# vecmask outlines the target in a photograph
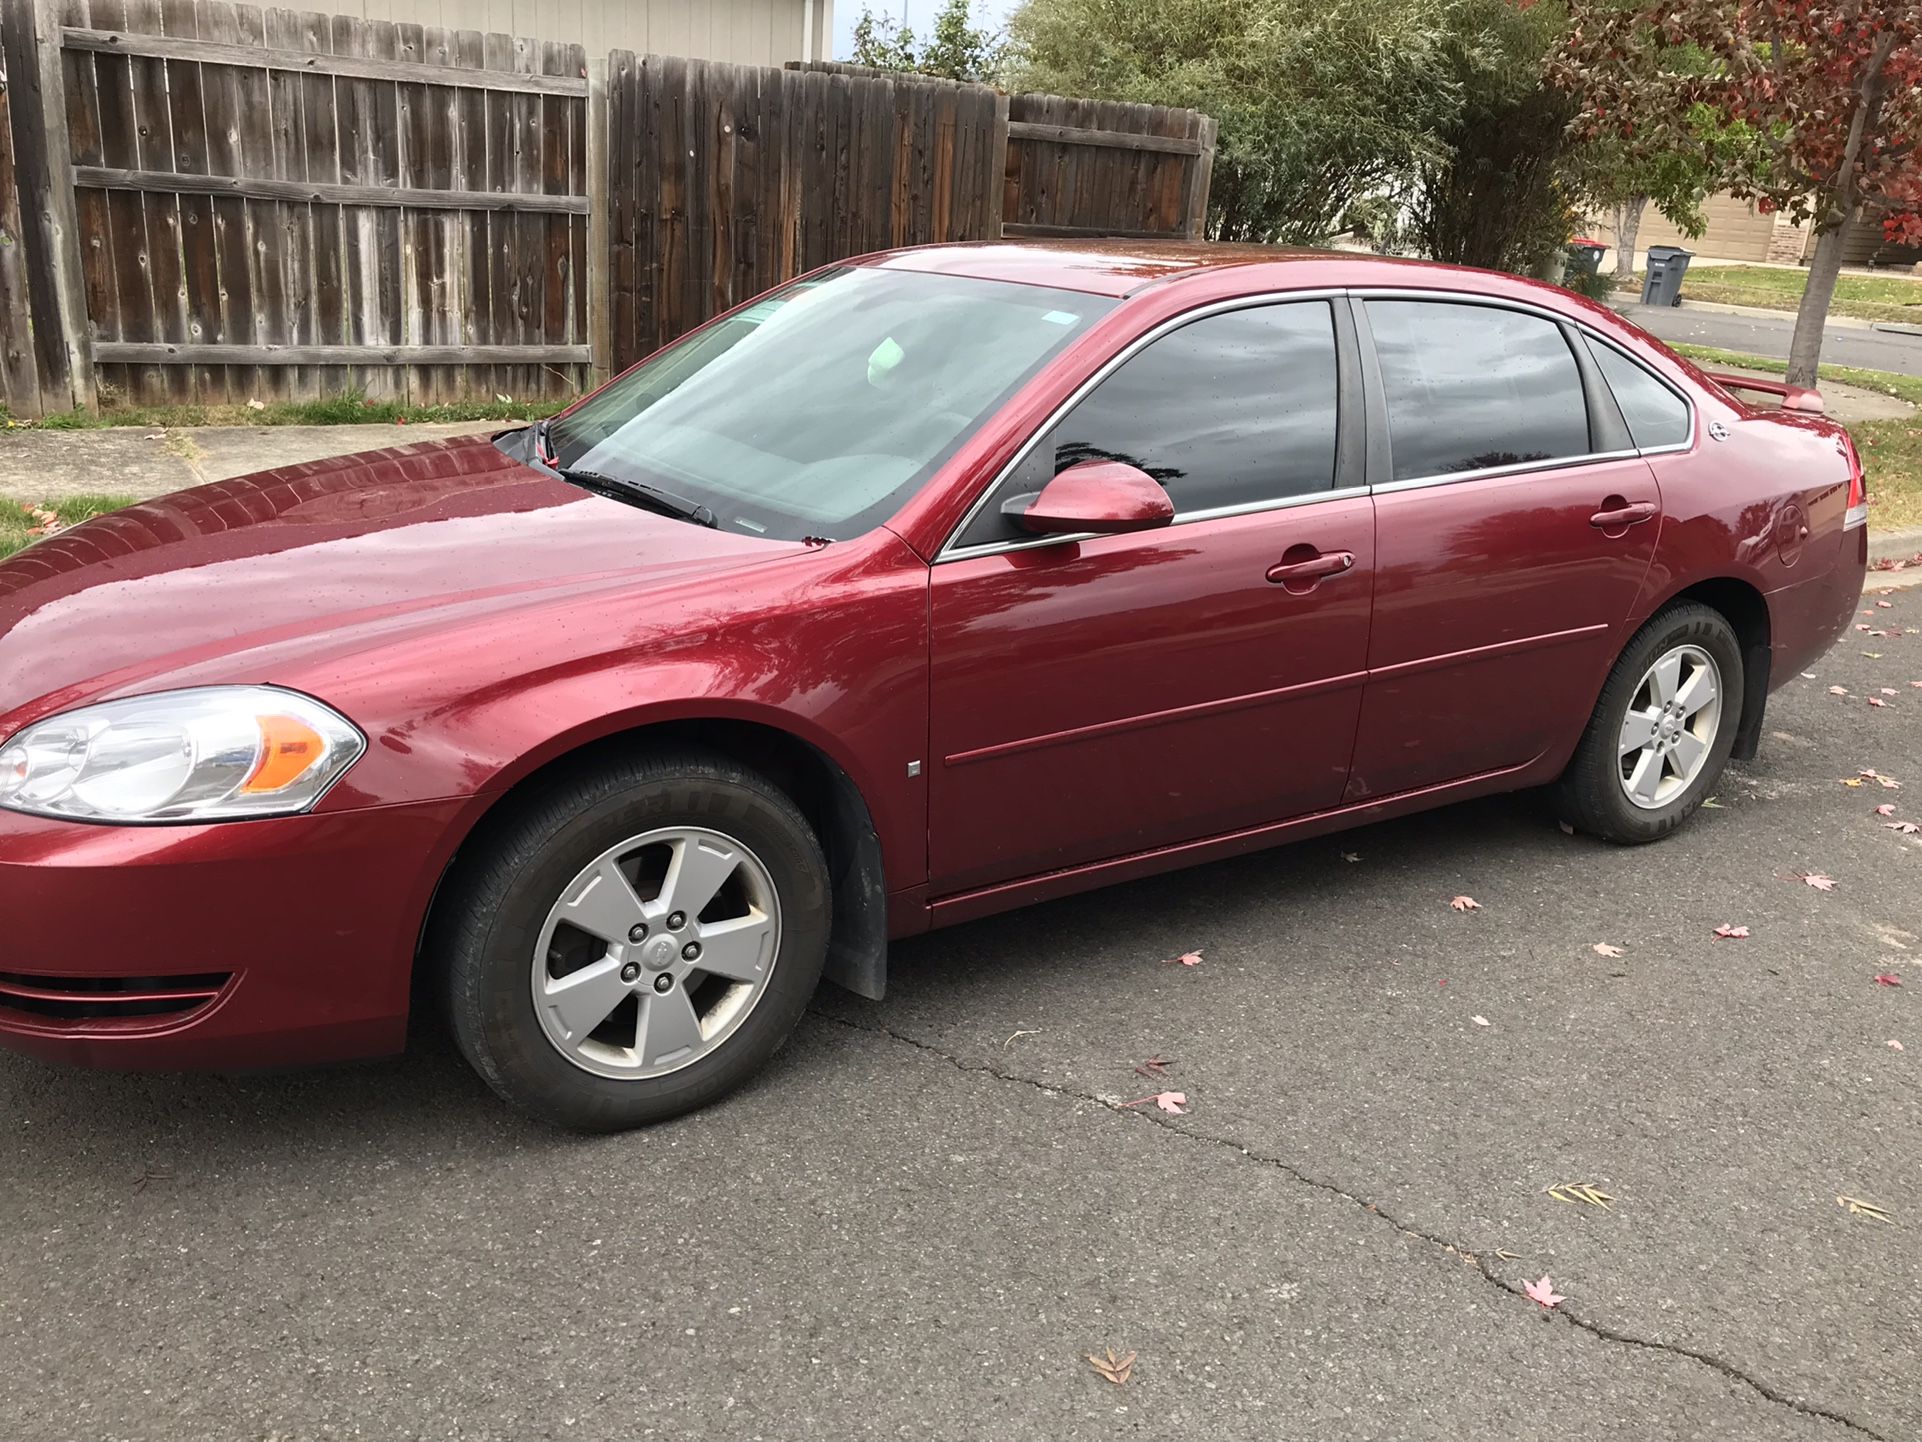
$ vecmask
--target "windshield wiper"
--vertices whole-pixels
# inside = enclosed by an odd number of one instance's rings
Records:
[[[593,470],[558,467],[556,472],[562,479],[595,493],[642,506],[673,517],[710,528],[719,526],[715,514],[706,506],[666,490],[636,481],[620,479]]]

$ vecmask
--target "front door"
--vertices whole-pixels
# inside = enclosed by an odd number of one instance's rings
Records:
[[[1626,446],[1619,415],[1591,417],[1589,407],[1614,404],[1560,323],[1536,312],[1438,300],[1376,299],[1365,303],[1365,318],[1377,354],[1392,473],[1375,491],[1378,570],[1366,689],[1348,793],[1352,802],[1523,766],[1577,739],[1609,668],[1626,643],[1625,627],[1649,567],[1662,520],[1653,468]]]
[[[930,873],[936,896],[1266,823],[1337,804],[1346,783],[1367,647],[1374,551],[1372,506],[1360,487],[1358,446],[1339,445],[1343,404],[1359,405],[1358,383],[1342,383],[1331,304],[1317,300],[1239,308],[1194,319],[1139,349],[1043,436],[969,522],[933,573],[931,630]],[[1000,513],[1005,496],[1038,489],[1059,468],[1094,457],[1127,461],[1164,483],[1178,515],[1170,527],[1132,534],[1036,542]],[[1300,563],[1347,553],[1347,567],[1314,577]]]

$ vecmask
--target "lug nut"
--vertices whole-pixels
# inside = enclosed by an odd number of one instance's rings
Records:
[[[630,928],[628,936],[630,942],[637,943],[645,940],[648,933],[648,926],[644,923],[639,923]]]
[[[665,993],[671,990],[674,984],[672,976],[667,973],[661,973],[655,977],[653,985],[656,993]]]
[[[680,930],[686,923],[686,917],[684,912],[677,911],[670,914],[667,920],[667,925],[670,930]]]
[[[681,948],[681,955],[684,960],[692,962],[698,959],[701,954],[701,947],[698,942],[690,941]]]
[[[620,977],[623,982],[631,983],[637,979],[640,973],[641,969],[637,963],[629,962],[621,968]]]

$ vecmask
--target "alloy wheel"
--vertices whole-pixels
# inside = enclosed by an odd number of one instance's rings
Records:
[[[683,1069],[723,1045],[764,993],[778,953],[781,922],[778,895],[768,870],[747,846],[720,832],[693,826],[651,830],[608,849],[573,877],[547,915],[532,960],[532,999],[543,1031],[556,1050],[575,1066],[604,1077],[634,1081]]]
[[[1618,747],[1618,777],[1629,802],[1645,810],[1661,809],[1686,792],[1703,770],[1712,751],[1722,715],[1722,676],[1712,656],[1700,647],[1688,643],[1668,650],[1651,665],[1635,690],[1621,728]]]

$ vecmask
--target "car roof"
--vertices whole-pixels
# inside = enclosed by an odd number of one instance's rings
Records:
[[[1238,268],[1247,269],[1248,290],[1373,285],[1436,286],[1493,293],[1544,289],[1540,283],[1461,266],[1346,252],[1179,240],[1116,240],[1075,238],[931,245],[877,253],[863,262],[880,267],[1046,286],[1118,298],[1188,277]]]

